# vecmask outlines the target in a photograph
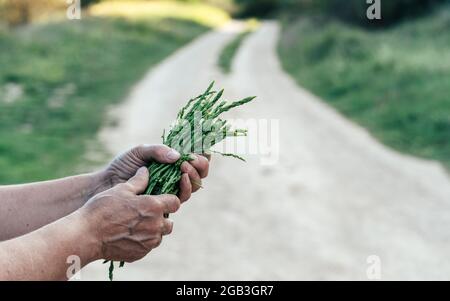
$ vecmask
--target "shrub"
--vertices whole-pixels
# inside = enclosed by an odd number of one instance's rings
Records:
[[[269,15],[278,10],[282,1],[278,0],[235,0],[235,1],[239,7],[237,14],[238,17],[250,17],[254,16],[265,17]]]
[[[307,11],[307,12],[316,11],[353,23],[364,25],[375,25],[386,26],[402,20],[407,17],[416,16],[422,13],[426,12],[436,4],[450,2],[450,0],[381,0],[381,6],[382,20],[376,22],[370,21],[366,18],[366,12],[369,5],[366,0],[235,0],[240,6],[241,15],[246,16],[252,15],[257,16],[266,16],[274,11],[281,10],[292,14],[296,14]]]
[[[65,1],[53,0],[32,0],[34,1],[26,0],[0,0],[0,15],[1,19],[9,25],[14,26],[29,23],[34,19],[46,13],[60,9],[66,6]]]
[[[64,10],[67,6],[66,1],[58,0],[0,0],[0,20],[3,20],[7,24],[11,26],[15,26],[28,23],[35,19],[52,12],[60,10]],[[81,6],[86,7],[101,0],[81,0]]]
[[[428,11],[432,7],[436,4],[447,2],[447,0],[380,0],[382,19],[375,22],[367,19],[366,12],[369,5],[365,0],[318,0],[318,4],[322,10],[326,11],[328,14],[332,14],[339,18],[351,23],[355,23],[363,25],[371,26],[375,25],[382,26],[390,25],[402,20],[407,17],[413,17]]]

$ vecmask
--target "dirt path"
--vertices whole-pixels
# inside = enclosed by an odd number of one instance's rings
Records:
[[[142,280],[250,280],[273,279],[291,280],[340,279],[366,279],[367,257],[373,254],[380,257],[382,279],[450,279],[450,262],[447,258],[450,245],[450,181],[439,165],[400,155],[382,146],[368,135],[365,130],[346,120],[307,92],[300,89],[280,68],[276,53],[276,47],[279,31],[277,24],[268,22],[248,38],[235,59],[231,76],[223,77],[216,68],[216,59],[220,50],[234,34],[229,32],[215,32],[207,34],[183,49],[155,68],[137,85],[127,101],[117,109],[123,116],[118,129],[103,131],[102,136],[109,150],[115,153],[142,142],[159,142],[162,128],[170,123],[179,108],[189,96],[197,94],[213,79],[226,88],[227,97],[257,95],[259,101],[229,117],[245,117],[278,119],[280,123],[280,155],[278,165],[262,166],[257,156],[249,156],[248,164],[225,158],[214,157],[210,176],[204,183],[205,189],[197,194],[174,218],[175,226],[174,234],[142,261],[128,265],[116,274],[117,279]],[[82,279],[107,279],[106,266],[96,262],[83,270]]]

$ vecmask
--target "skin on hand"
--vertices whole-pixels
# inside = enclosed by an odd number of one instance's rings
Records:
[[[164,213],[175,213],[179,208],[181,203],[178,197],[174,195],[160,195],[156,196],[142,195],[148,184],[148,169],[144,167],[139,169],[133,178],[97,195],[87,202],[80,210],[87,221],[91,225],[90,229],[98,243],[98,258],[110,260],[132,262],[142,258],[154,248],[158,247],[162,240],[162,236],[170,234],[173,228],[173,222],[163,217]]]
[[[106,185],[105,189],[108,189],[118,184],[128,181],[137,171],[141,166],[148,166],[150,162],[155,161],[161,163],[175,163],[180,157],[179,153],[165,145],[147,145],[146,144],[135,147],[114,159],[102,174],[102,182]],[[201,186],[201,179],[208,175],[210,157],[199,155],[192,155],[195,159],[189,162],[185,162],[181,165],[182,177],[180,183],[180,189],[179,197],[182,203],[189,199],[192,193],[197,191]]]
[[[197,154],[194,160],[182,164],[181,168],[182,174],[179,197],[171,195],[152,196],[142,195],[148,184],[148,171],[146,167],[150,162],[175,163],[180,155],[163,145],[143,145],[134,148],[114,160],[105,170],[94,173],[38,183],[0,187],[0,198],[2,202],[0,215],[0,280],[49,280],[66,279],[67,261],[68,255],[79,254],[83,266],[98,259],[130,262],[140,259],[161,243],[162,236],[172,232],[173,222],[162,217],[166,213],[172,213],[200,187],[202,178],[207,177],[210,159]]]
[[[162,240],[162,236],[170,234],[173,228],[173,223],[170,219],[164,218],[164,213],[172,213],[177,211],[181,203],[187,201],[193,192],[197,191],[201,185],[201,179],[208,175],[209,165],[209,158],[199,155],[192,155],[194,160],[181,164],[182,176],[180,182],[180,192],[178,196],[170,195],[160,195],[156,196],[142,195],[148,186],[149,176],[146,166],[153,161],[161,163],[174,163],[181,157],[178,152],[164,145],[140,145],[117,157],[104,171],[103,177],[109,179],[108,184],[111,188],[95,196],[82,208],[94,230],[101,245],[99,258],[109,260],[130,262],[140,259],[153,249],[159,246]]]

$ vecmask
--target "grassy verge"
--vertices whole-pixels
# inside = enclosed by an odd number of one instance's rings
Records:
[[[450,37],[449,33],[450,15],[450,8],[445,8],[426,18],[408,22],[388,30],[375,32],[353,27],[333,21],[304,18],[285,25],[279,47],[279,53],[283,66],[300,84],[321,97],[346,115],[369,129],[375,137],[395,149],[425,158],[439,160],[450,167]]]
[[[169,17],[184,20],[192,21],[205,26],[212,27],[221,25],[230,19],[229,15],[224,11],[216,7],[198,2],[193,2],[155,1],[120,0],[122,1],[109,1],[100,3],[92,6],[89,10],[91,14],[98,16],[108,16],[125,17],[128,19],[140,20],[145,19],[165,18]]]
[[[244,39],[247,37],[250,32],[250,31],[247,30],[240,33],[223,48],[219,56],[218,63],[219,66],[222,71],[227,74],[231,72],[231,66],[233,59],[235,56]]]
[[[260,24],[257,20],[253,19],[246,20],[245,29],[240,33],[225,46],[222,50],[219,56],[218,61],[218,65],[222,71],[226,74],[230,73],[233,60],[242,43],[248,35],[254,31],[258,28]]]
[[[6,184],[48,179],[69,174],[80,164],[89,142],[93,139],[104,122],[104,113],[107,106],[119,102],[126,94],[130,86],[138,80],[149,67],[157,63],[181,46],[207,30],[208,27],[184,18],[180,19],[162,18],[162,14],[144,19],[107,17],[107,13],[101,17],[85,18],[78,22],[64,22],[34,25],[11,32],[0,32],[0,184]]]

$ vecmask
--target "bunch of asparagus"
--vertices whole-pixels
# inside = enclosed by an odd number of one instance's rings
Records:
[[[211,147],[228,137],[247,136],[247,129],[234,129],[233,131],[227,121],[220,118],[221,114],[234,108],[245,104],[253,100],[256,97],[248,97],[238,101],[232,102],[221,100],[224,90],[217,91],[213,91],[214,81],[208,87],[204,93],[192,99],[180,110],[174,123],[167,134],[163,132],[162,139],[164,144],[175,149],[181,154],[181,158],[174,164],[167,164],[152,162],[148,167],[150,178],[148,187],[145,193],[149,195],[172,194],[177,194],[179,191],[179,182],[181,178],[181,172],[180,167],[183,162],[191,160],[190,153],[201,154],[219,153],[211,150]],[[113,280],[114,262],[111,260],[109,270],[109,279]],[[229,153],[220,153],[221,155],[233,157],[245,161],[245,160],[237,155]],[[124,262],[120,262],[120,267],[123,267]]]

